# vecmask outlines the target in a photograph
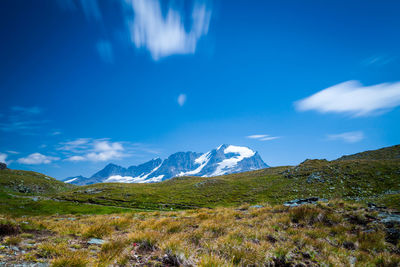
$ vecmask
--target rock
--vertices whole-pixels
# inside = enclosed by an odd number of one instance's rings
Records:
[[[7,169],[7,165],[5,163],[1,163],[0,161],[0,170],[2,170]]]
[[[354,243],[349,241],[345,241],[343,244],[343,247],[349,250],[354,250],[356,248]]]
[[[250,208],[262,208],[265,206],[259,205],[252,205],[254,206],[250,206]]]
[[[400,230],[395,228],[390,228],[386,229],[386,235],[385,239],[386,241],[395,245],[397,245],[400,239]]]
[[[381,218],[381,222],[386,223],[396,223],[400,224],[400,215],[398,214],[394,214],[383,212],[382,212],[377,215]]]
[[[349,258],[349,262],[350,266],[355,266],[355,265],[357,258],[353,256],[350,256]]]
[[[318,202],[319,201],[328,201],[325,199],[321,199],[317,197],[309,197],[311,198],[301,199],[297,199],[290,201],[285,202],[283,205],[289,207],[294,207],[306,204],[314,204]]]
[[[167,265],[168,266],[180,266],[180,263],[178,258],[174,255],[170,253],[168,253],[164,255],[162,259],[163,264]]]
[[[105,241],[101,239],[95,238],[93,238],[89,240],[88,243],[88,244],[101,245],[105,243]]]
[[[18,252],[21,250],[16,246],[12,246],[11,249]]]
[[[324,183],[325,181],[321,176],[319,172],[314,172],[310,174],[307,179],[307,183],[319,182]]]

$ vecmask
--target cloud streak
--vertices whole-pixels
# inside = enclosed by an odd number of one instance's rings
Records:
[[[372,115],[373,114],[387,112],[389,109],[394,108],[400,105],[400,82],[392,83],[385,83],[369,86],[363,86],[359,81],[348,81],[325,89],[295,103],[296,110],[305,111],[313,110],[322,113],[346,113],[356,117]]]
[[[32,165],[47,164],[60,159],[60,158],[57,157],[47,156],[40,153],[33,153],[26,157],[18,159],[17,161],[22,164]]]
[[[11,112],[6,116],[4,116],[3,120],[0,124],[0,130],[7,132],[17,132],[21,134],[28,135],[34,134],[33,130],[40,128],[44,124],[48,122],[48,120],[41,120],[33,119],[33,117],[38,115],[42,113],[42,109],[38,107],[30,107],[14,106],[10,108]]]
[[[177,101],[179,105],[180,106],[182,107],[185,103],[187,98],[186,94],[180,94],[177,99]]]
[[[272,136],[265,134],[255,134],[257,135],[252,135],[246,136],[246,138],[251,139],[262,141],[268,141],[273,140],[281,138],[277,136]]]
[[[328,140],[341,140],[348,143],[355,143],[360,141],[364,139],[364,133],[361,131],[354,131],[352,132],[347,132],[339,134],[331,134],[327,136]]]
[[[200,38],[208,33],[209,25],[211,17],[211,11],[207,8],[205,4],[195,3],[190,15],[191,27],[184,24],[186,14],[175,9],[170,5],[166,11],[164,17],[162,8],[159,0],[126,0],[128,7],[133,11],[134,15],[133,20],[128,21],[128,25],[130,32],[132,41],[137,48],[146,48],[151,54],[153,59],[155,60],[175,54],[191,54],[195,53],[197,43]]]

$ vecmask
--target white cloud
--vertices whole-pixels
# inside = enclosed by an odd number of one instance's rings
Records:
[[[272,136],[264,134],[255,134],[257,135],[252,135],[246,136],[246,138],[259,140],[260,141],[266,141],[273,140],[281,138],[277,136]]]
[[[19,152],[11,150],[9,150],[5,152],[8,152],[6,153],[13,154],[19,154]]]
[[[59,131],[55,131],[50,134],[50,135],[54,136],[59,135],[62,133]]]
[[[57,157],[47,156],[40,153],[34,153],[24,158],[21,158],[17,160],[19,163],[32,165],[43,164],[48,164],[52,162],[53,161],[59,160],[59,158]]]
[[[105,40],[100,40],[102,41],[98,41],[96,45],[97,50],[102,60],[107,63],[113,63],[114,61],[113,51],[112,46],[110,42]]]
[[[91,161],[95,162],[100,161],[106,161],[114,159],[118,159],[123,157],[128,156],[123,146],[122,142],[112,142],[107,139],[96,139],[84,138],[80,138],[75,140],[61,143],[61,147],[58,148],[58,150],[75,153],[75,155],[71,155],[65,160],[74,162],[83,161]]]
[[[81,161],[85,161],[86,159],[85,157],[81,156],[72,156],[66,159],[68,161],[76,162]]]
[[[117,159],[123,157],[124,155],[123,153],[124,149],[121,143],[116,142],[100,141],[94,143],[94,151],[86,155],[86,158],[91,161],[105,161],[113,159]]]
[[[60,147],[57,149],[60,150],[72,152],[78,152],[82,150],[86,149],[89,147],[89,143],[93,141],[89,138],[79,138],[77,139],[72,141],[62,142]]]
[[[400,105],[400,82],[392,83],[385,83],[369,86],[364,86],[357,81],[348,81],[325,89],[295,103],[296,108],[300,111],[315,110],[322,113],[347,113],[356,116],[366,116],[378,112],[384,112]]]
[[[132,40],[137,48],[145,47],[151,54],[154,60],[174,54],[192,54],[195,52],[197,43],[200,37],[207,34],[211,15],[211,11],[207,9],[205,4],[195,3],[191,15],[191,28],[183,23],[188,20],[185,16],[184,12],[174,9],[170,5],[164,14],[159,0],[126,0],[134,15],[133,21],[129,21],[129,26]],[[191,30],[187,31],[188,27]]]
[[[187,98],[186,94],[180,94],[177,99],[178,104],[181,106],[183,106],[185,103]]]
[[[361,131],[354,131],[352,132],[347,132],[339,134],[331,134],[327,136],[329,140],[341,140],[348,143],[355,143],[360,141],[364,139],[364,133]]]
[[[6,163],[6,159],[8,155],[4,153],[0,153],[0,162],[2,163]]]

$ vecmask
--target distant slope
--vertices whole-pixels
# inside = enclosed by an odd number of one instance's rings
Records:
[[[358,159],[379,160],[400,159],[400,145],[394,145],[396,146],[392,146],[383,148],[376,150],[372,150],[354,154],[352,155],[347,155],[343,156],[336,160],[354,160]]]
[[[38,173],[31,171],[14,170],[10,169],[0,170],[0,191],[10,191],[18,193],[33,194],[52,194],[65,191],[73,188],[77,186],[64,183],[53,178],[40,173]]]
[[[340,198],[362,201],[373,199],[378,202],[386,196],[400,193],[400,160],[364,160],[342,161],[308,160],[297,166],[293,167],[278,167],[208,178],[202,177],[178,177],[160,183],[146,184],[122,184],[118,183],[106,184],[98,184],[81,187],[68,192],[59,194],[57,198],[65,200],[146,209],[159,209],[228,206],[233,206],[243,203],[257,203],[261,202],[278,203],[293,199],[314,196],[331,199]]]

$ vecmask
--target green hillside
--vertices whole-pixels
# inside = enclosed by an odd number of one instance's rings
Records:
[[[400,159],[400,145],[394,145],[396,146],[392,146],[383,148],[376,150],[371,150],[351,155],[347,155],[343,156],[337,160],[353,160],[357,159],[378,160],[385,160],[396,159]]]
[[[0,190],[18,193],[30,194],[34,195],[41,194],[51,194],[60,192],[65,191],[71,189],[75,187],[74,185],[67,184],[57,180],[53,178],[43,174],[31,171],[13,170],[9,169],[0,170]]]
[[[312,196],[330,199],[339,198],[360,201],[368,201],[372,199],[399,208],[395,202],[388,200],[387,196],[399,194],[400,190],[400,160],[352,160],[342,161],[308,160],[297,166],[293,167],[279,167],[249,172],[209,178],[195,177],[176,178],[159,183],[147,184],[96,184],[77,188],[67,192],[58,194],[56,198],[64,200],[145,209],[182,209],[202,207],[233,206],[248,203],[268,202],[274,204],[278,204],[288,200]]]
[[[25,205],[30,207],[25,212],[41,211],[40,204],[54,208],[45,208],[44,212],[49,214],[57,212],[57,208],[68,203],[80,203],[93,204],[97,207],[120,207],[132,209],[153,210],[187,209],[198,208],[211,208],[219,206],[236,206],[246,203],[256,203],[267,202],[273,204],[281,204],[285,201],[312,196],[329,199],[341,198],[347,200],[363,202],[373,202],[400,210],[400,159],[393,159],[400,149],[400,145],[374,151],[364,152],[342,159],[333,161],[319,160],[307,160],[297,166],[287,166],[270,168],[249,172],[207,178],[201,177],[181,177],[168,180],[160,183],[144,184],[103,183],[86,186],[76,186],[63,183],[45,175],[33,172],[10,170],[0,170],[1,202],[3,207],[10,207],[14,203],[13,209],[7,209],[11,213],[18,213],[18,204],[23,201],[28,202],[32,200],[32,196],[41,196],[40,203],[30,203]],[[382,158],[385,151],[392,156],[388,159],[364,159],[374,155],[378,158]],[[354,157],[362,157],[357,155],[364,155],[362,159],[350,159]],[[66,207],[65,214],[70,209]]]

